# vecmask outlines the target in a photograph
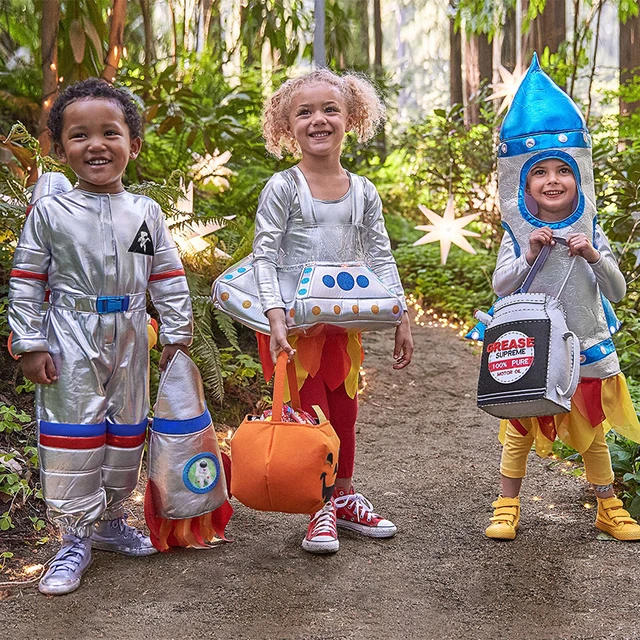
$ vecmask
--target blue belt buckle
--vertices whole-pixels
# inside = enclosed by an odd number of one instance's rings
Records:
[[[96,310],[98,314],[115,313],[128,311],[130,299],[128,295],[123,296],[101,296],[96,298]]]

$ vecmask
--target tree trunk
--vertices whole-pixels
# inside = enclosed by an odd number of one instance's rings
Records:
[[[314,5],[314,25],[313,58],[314,64],[316,69],[327,67],[326,59],[325,36],[325,0],[315,0]]]
[[[105,68],[101,76],[109,82],[114,82],[116,77],[117,71],[122,54],[122,50],[124,45],[124,30],[126,18],[127,0],[113,0],[109,41],[109,48]]]
[[[50,149],[50,139],[47,133],[47,123],[50,110],[58,91],[58,46],[57,41],[60,17],[60,0],[50,0],[42,4],[41,33],[42,71],[43,75],[42,96],[42,104],[38,127],[39,138],[44,154],[48,154]]]
[[[368,71],[370,68],[370,62],[369,49],[370,45],[369,30],[369,12],[368,10],[369,0],[355,0],[355,33],[353,59],[353,67],[359,70]]]
[[[143,20],[144,32],[144,43],[145,59],[144,64],[148,76],[148,71],[152,64],[156,61],[156,57],[153,26],[152,15],[152,7],[149,0],[139,0]]]
[[[626,23],[620,23],[619,50],[620,84],[622,85],[632,79],[640,66],[640,16],[628,18]],[[634,112],[640,108],[640,102],[627,103],[620,98],[619,108],[621,116],[627,116]]]
[[[463,104],[462,60],[462,37],[459,29],[456,33],[455,24],[455,18],[452,14],[449,19],[450,66],[449,71],[450,101],[450,105],[459,104]],[[454,7],[453,0],[450,0],[450,7]]]
[[[467,107],[467,123],[472,125],[480,122],[480,110],[477,97],[483,82],[491,83],[493,74],[493,55],[492,46],[488,39],[487,34],[467,34],[465,42],[465,95]]]
[[[513,72],[517,65],[517,48],[516,43],[518,38],[515,11],[513,8],[509,8],[506,13],[505,19],[505,23],[503,27],[503,37],[500,54],[501,58],[500,62],[508,71]]]
[[[523,37],[522,51],[523,61],[527,67],[534,50],[541,55],[547,46],[551,53],[557,53],[561,43],[566,40],[566,11],[565,0],[547,0],[543,11],[532,21],[529,31]],[[527,0],[523,0],[523,12],[526,12]]]
[[[374,26],[374,75],[378,80],[382,78],[383,74],[383,65],[382,58],[383,38],[381,16],[381,0],[373,0]]]

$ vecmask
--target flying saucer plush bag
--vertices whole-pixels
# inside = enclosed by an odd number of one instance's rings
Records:
[[[551,245],[544,245],[520,290],[497,301],[494,307],[493,317],[481,312],[476,312],[476,317],[487,326],[484,337],[477,401],[479,408],[494,416],[506,419],[553,415],[570,411],[572,397],[579,381],[580,353],[579,341],[576,335],[568,329],[562,305],[558,299],[543,293],[528,293],[529,287],[551,251]],[[553,238],[560,244],[567,244],[562,238]],[[568,273],[558,295],[562,292],[569,275]]]
[[[301,333],[318,324],[332,324],[351,331],[378,330],[398,325],[403,317],[403,303],[364,262],[352,261],[339,263],[316,261],[302,266],[293,300],[285,300],[287,325],[292,333]],[[269,324],[261,305],[250,255],[228,269],[217,278],[212,287],[212,297],[215,306],[239,322],[258,332],[269,334]],[[303,218],[309,226],[317,225],[311,193],[304,177],[296,166],[288,170],[296,185]],[[352,174],[352,219],[355,226],[361,225],[363,195],[362,178]]]
[[[312,514],[323,507],[332,496],[338,466],[339,440],[333,428],[323,415],[319,415],[320,425],[309,420],[303,423],[286,421],[290,409],[283,403],[285,376],[288,380],[293,409],[300,409],[300,401],[293,362],[287,365],[287,356],[283,352],[278,359],[275,372],[272,415],[265,419],[248,415],[236,431],[231,441],[231,494],[246,506],[257,510],[279,512]]]

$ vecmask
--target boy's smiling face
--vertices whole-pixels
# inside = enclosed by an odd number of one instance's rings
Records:
[[[140,138],[131,139],[129,128],[126,123],[123,111],[119,104],[111,100],[98,98],[89,98],[75,101],[66,107],[63,114],[62,143],[54,145],[61,162],[69,165],[78,178],[80,189],[98,193],[117,193],[123,191],[122,176],[129,161],[137,157],[142,143]]]
[[[550,158],[534,164],[527,177],[526,193],[531,196],[538,206],[538,212],[537,217],[545,221],[553,222],[561,220],[571,215],[573,210],[577,191],[576,179],[570,166],[560,159]]]

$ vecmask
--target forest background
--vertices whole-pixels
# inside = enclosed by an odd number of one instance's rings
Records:
[[[45,121],[58,91],[78,79],[97,75],[133,91],[145,120],[143,151],[124,176],[128,188],[157,199],[169,218],[187,268],[196,320],[193,354],[201,368],[209,402],[224,433],[233,429],[247,412],[258,411],[269,401],[252,333],[213,309],[209,297],[211,282],[225,268],[250,252],[257,198],[268,177],[296,161],[292,157],[279,161],[266,154],[259,127],[263,100],[285,79],[325,64],[338,72],[351,69],[366,73],[377,83],[389,108],[387,123],[370,146],[346,140],[344,167],[372,178],[383,198],[385,218],[407,293],[411,296],[417,322],[465,335],[475,308],[488,308],[494,300],[490,280],[501,235],[497,196],[495,148],[500,121],[535,49],[544,68],[580,105],[592,131],[598,205],[601,220],[629,284],[628,296],[615,309],[625,329],[613,337],[636,404],[640,408],[640,239],[640,46],[640,19],[638,0],[139,0],[0,0],[0,565],[13,555],[1,542],[8,534],[45,543],[49,534],[40,501],[32,385],[22,377],[19,365],[8,353],[7,293],[14,246],[23,224],[32,186],[43,170],[67,171],[52,156]],[[414,227],[425,222],[419,205],[441,214],[452,197],[457,216],[479,214],[468,228],[478,233],[472,255],[453,247],[443,266],[438,244],[412,246],[421,235]],[[609,442],[619,487],[633,516],[640,516],[640,447],[611,433]],[[152,351],[152,392],[157,386],[158,351]],[[559,444],[555,455],[579,461],[578,455]]]

